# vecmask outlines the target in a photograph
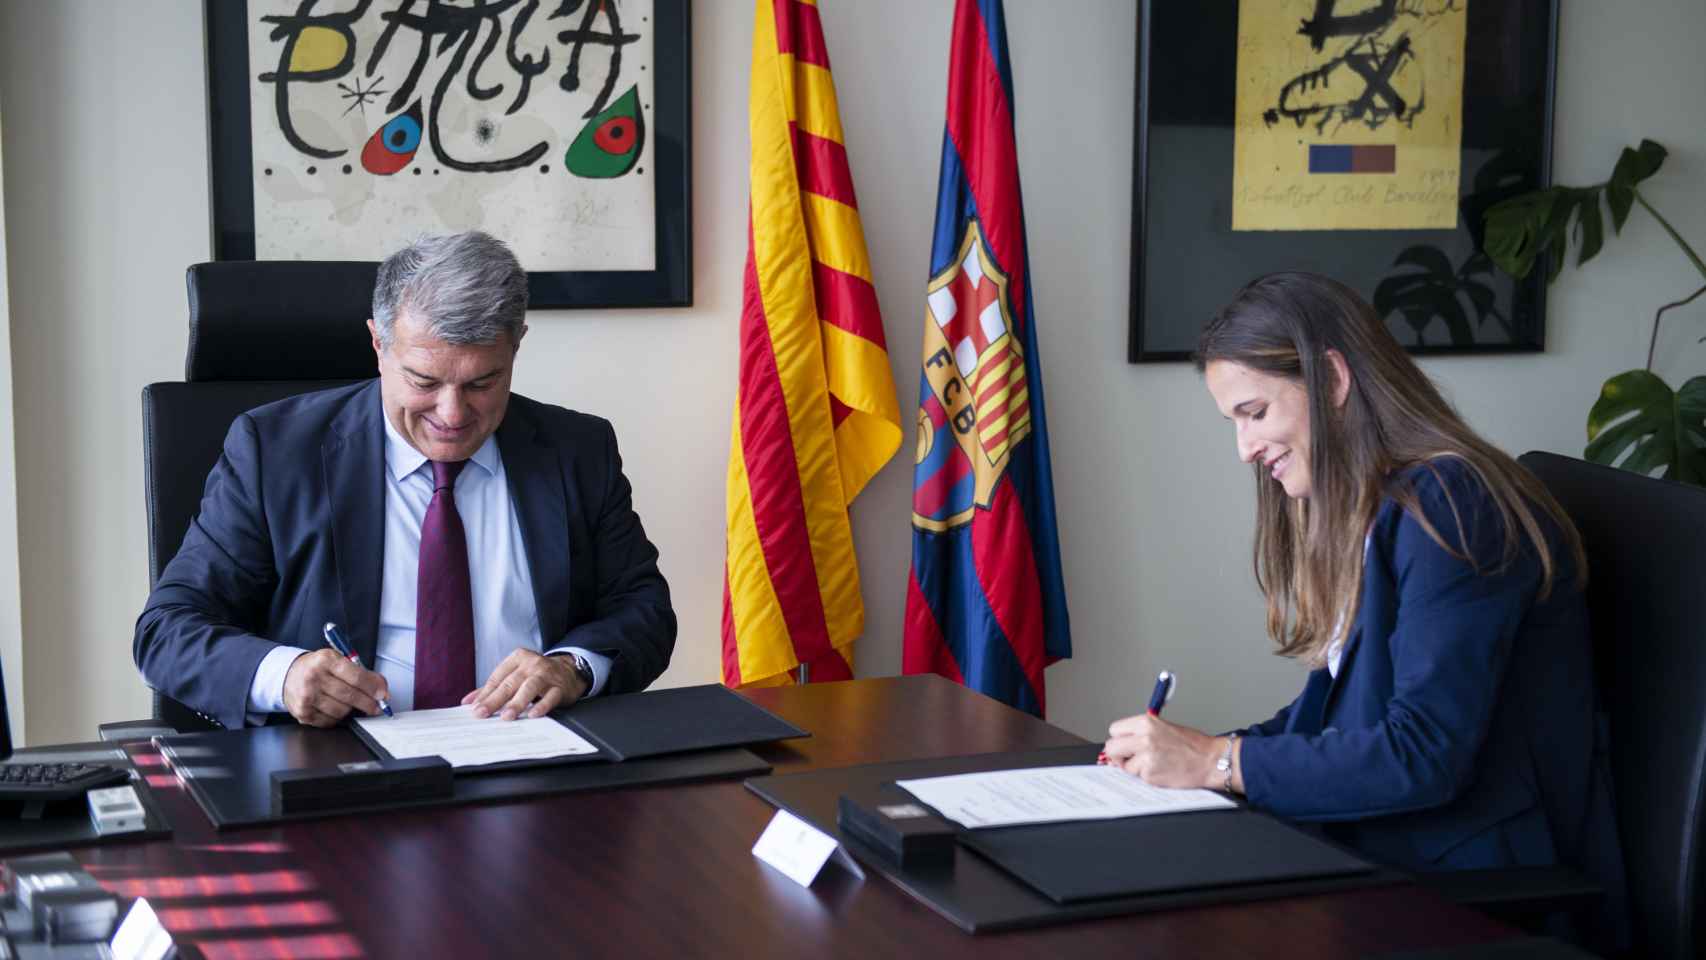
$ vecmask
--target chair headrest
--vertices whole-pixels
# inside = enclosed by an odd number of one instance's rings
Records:
[[[376,360],[367,328],[378,263],[366,262],[262,261],[226,261],[193,265],[188,269],[189,335],[185,381],[359,379],[377,376]]]

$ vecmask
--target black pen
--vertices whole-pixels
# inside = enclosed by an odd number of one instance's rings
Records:
[[[323,634],[327,644],[339,654],[347,659],[358,667],[363,667],[360,659],[347,642],[335,622],[326,622],[323,628]],[[380,698],[378,702],[383,713],[388,717],[394,716],[393,712],[385,698]]]
[[[1159,717],[1162,708],[1171,697],[1176,681],[1176,676],[1163,669],[1159,674],[1149,703],[1148,710],[1149,715]]]

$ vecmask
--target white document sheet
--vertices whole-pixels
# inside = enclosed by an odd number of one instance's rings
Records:
[[[568,755],[596,753],[598,748],[551,717],[527,718],[504,722],[496,716],[480,719],[473,716],[473,705],[448,708],[399,712],[395,717],[355,717],[363,732],[396,759],[441,756],[455,768],[474,767],[514,761],[544,759]]]
[[[1115,767],[1091,764],[1008,770],[896,781],[898,785],[958,824],[970,828],[1097,819],[1229,808],[1236,805],[1223,795],[1204,789],[1171,789],[1155,787]]]

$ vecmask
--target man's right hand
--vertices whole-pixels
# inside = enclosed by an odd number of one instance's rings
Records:
[[[353,709],[371,717],[380,714],[379,699],[388,699],[388,684],[381,674],[366,670],[329,648],[324,648],[296,657],[285,676],[283,696],[286,709],[299,723],[319,727],[329,727],[341,722]]]

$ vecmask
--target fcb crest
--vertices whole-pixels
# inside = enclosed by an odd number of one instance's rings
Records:
[[[1012,326],[1008,279],[993,262],[976,218],[969,221],[956,260],[931,280],[928,286],[914,488],[914,527],[938,533],[970,522],[976,507],[986,507],[1009,462],[1012,448],[1030,433],[1031,423],[1024,357]]]

